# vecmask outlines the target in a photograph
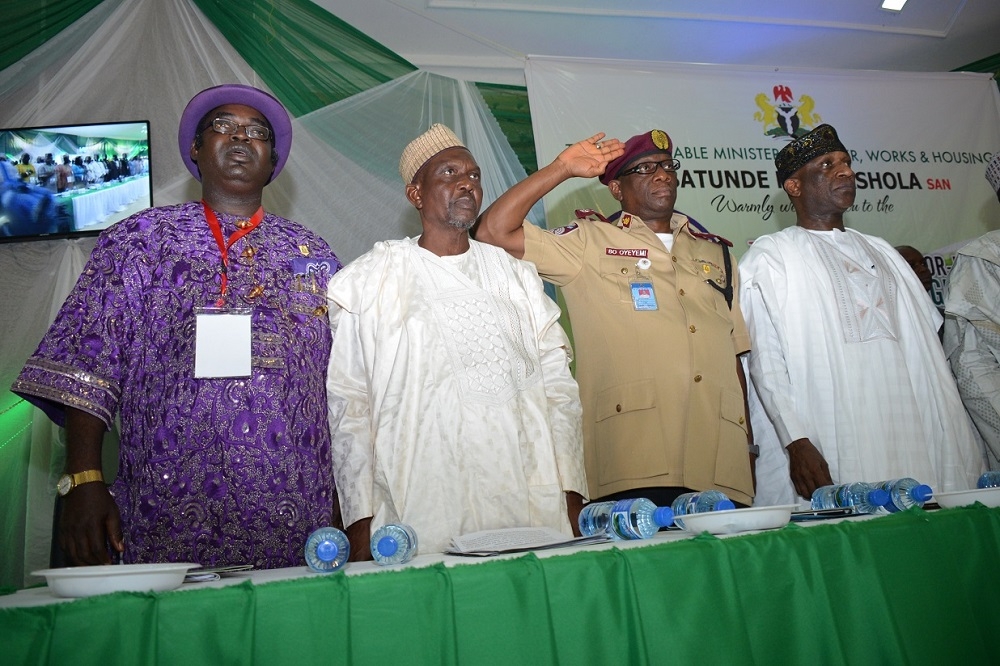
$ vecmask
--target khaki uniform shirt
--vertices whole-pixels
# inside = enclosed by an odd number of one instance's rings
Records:
[[[562,288],[571,320],[577,359],[577,374],[583,406],[585,463],[591,498],[640,487],[687,487],[699,490],[717,488],[736,501],[750,504],[753,493],[748,451],[745,407],[736,367],[738,355],[750,350],[750,340],[739,308],[736,260],[732,259],[733,302],[731,311],[723,294],[706,282],[725,287],[723,248],[717,243],[692,235],[687,218],[675,212],[671,224],[675,238],[671,253],[638,217],[625,213],[612,223],[587,219],[549,232],[525,223],[525,259],[534,263],[542,277]],[[651,282],[658,309],[637,311],[633,297],[633,282]],[[643,258],[650,263],[645,270],[637,266]]]

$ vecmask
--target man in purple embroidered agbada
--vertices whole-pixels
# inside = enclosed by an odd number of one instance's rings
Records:
[[[179,147],[190,172],[202,182],[202,201],[145,210],[109,228],[101,236],[83,272],[36,352],[30,357],[12,388],[66,428],[66,472],[58,486],[65,502],[58,537],[71,563],[108,564],[117,550],[125,563],[182,561],[211,566],[246,564],[267,568],[301,565],[303,544],[311,530],[331,523],[334,498],[325,381],[331,339],[325,297],[327,279],[342,265],[324,240],[299,224],[263,211],[262,188],[282,171],[291,145],[291,121],[281,103],[253,87],[229,84],[203,90],[190,101],[180,121]],[[228,329],[213,326],[217,321],[238,321],[233,340],[243,337],[245,352],[236,369],[195,370],[196,341],[200,362],[229,349]],[[110,488],[102,482],[101,439],[119,413],[121,436],[118,477]]]

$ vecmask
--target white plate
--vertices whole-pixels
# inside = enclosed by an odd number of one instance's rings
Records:
[[[1000,488],[986,488],[984,489],[974,489],[963,491],[934,493],[933,497],[933,501],[937,502],[942,508],[949,508],[970,505],[977,501],[988,507],[996,507],[1000,506]]]
[[[50,590],[58,597],[84,597],[120,591],[158,592],[176,589],[181,585],[188,570],[200,566],[193,563],[155,563],[151,564],[130,564],[72,567],[32,571],[32,575],[45,576]]]
[[[781,527],[787,524],[790,520],[791,513],[799,505],[782,505],[704,512],[681,516],[686,531],[694,533],[708,532],[714,534],[727,534],[745,531],[771,529]]]

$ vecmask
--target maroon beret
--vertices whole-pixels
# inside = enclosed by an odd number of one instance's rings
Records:
[[[654,129],[648,132],[634,136],[626,141],[624,154],[608,164],[604,172],[599,178],[600,182],[606,185],[612,180],[616,179],[625,168],[636,159],[655,153],[665,153],[672,158],[672,141],[665,131]]]

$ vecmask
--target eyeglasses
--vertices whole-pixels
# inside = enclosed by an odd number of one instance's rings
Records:
[[[656,161],[642,162],[632,167],[621,172],[618,176],[618,178],[628,175],[635,174],[645,176],[654,174],[658,168],[662,168],[667,173],[675,173],[680,167],[680,162],[675,159],[667,159],[660,161]]]
[[[217,118],[212,121],[212,127],[214,131],[221,134],[230,135],[236,134],[243,127],[248,138],[262,141],[266,141],[270,138],[271,134],[270,130],[266,127],[258,125],[242,125],[227,119],[221,118]]]

